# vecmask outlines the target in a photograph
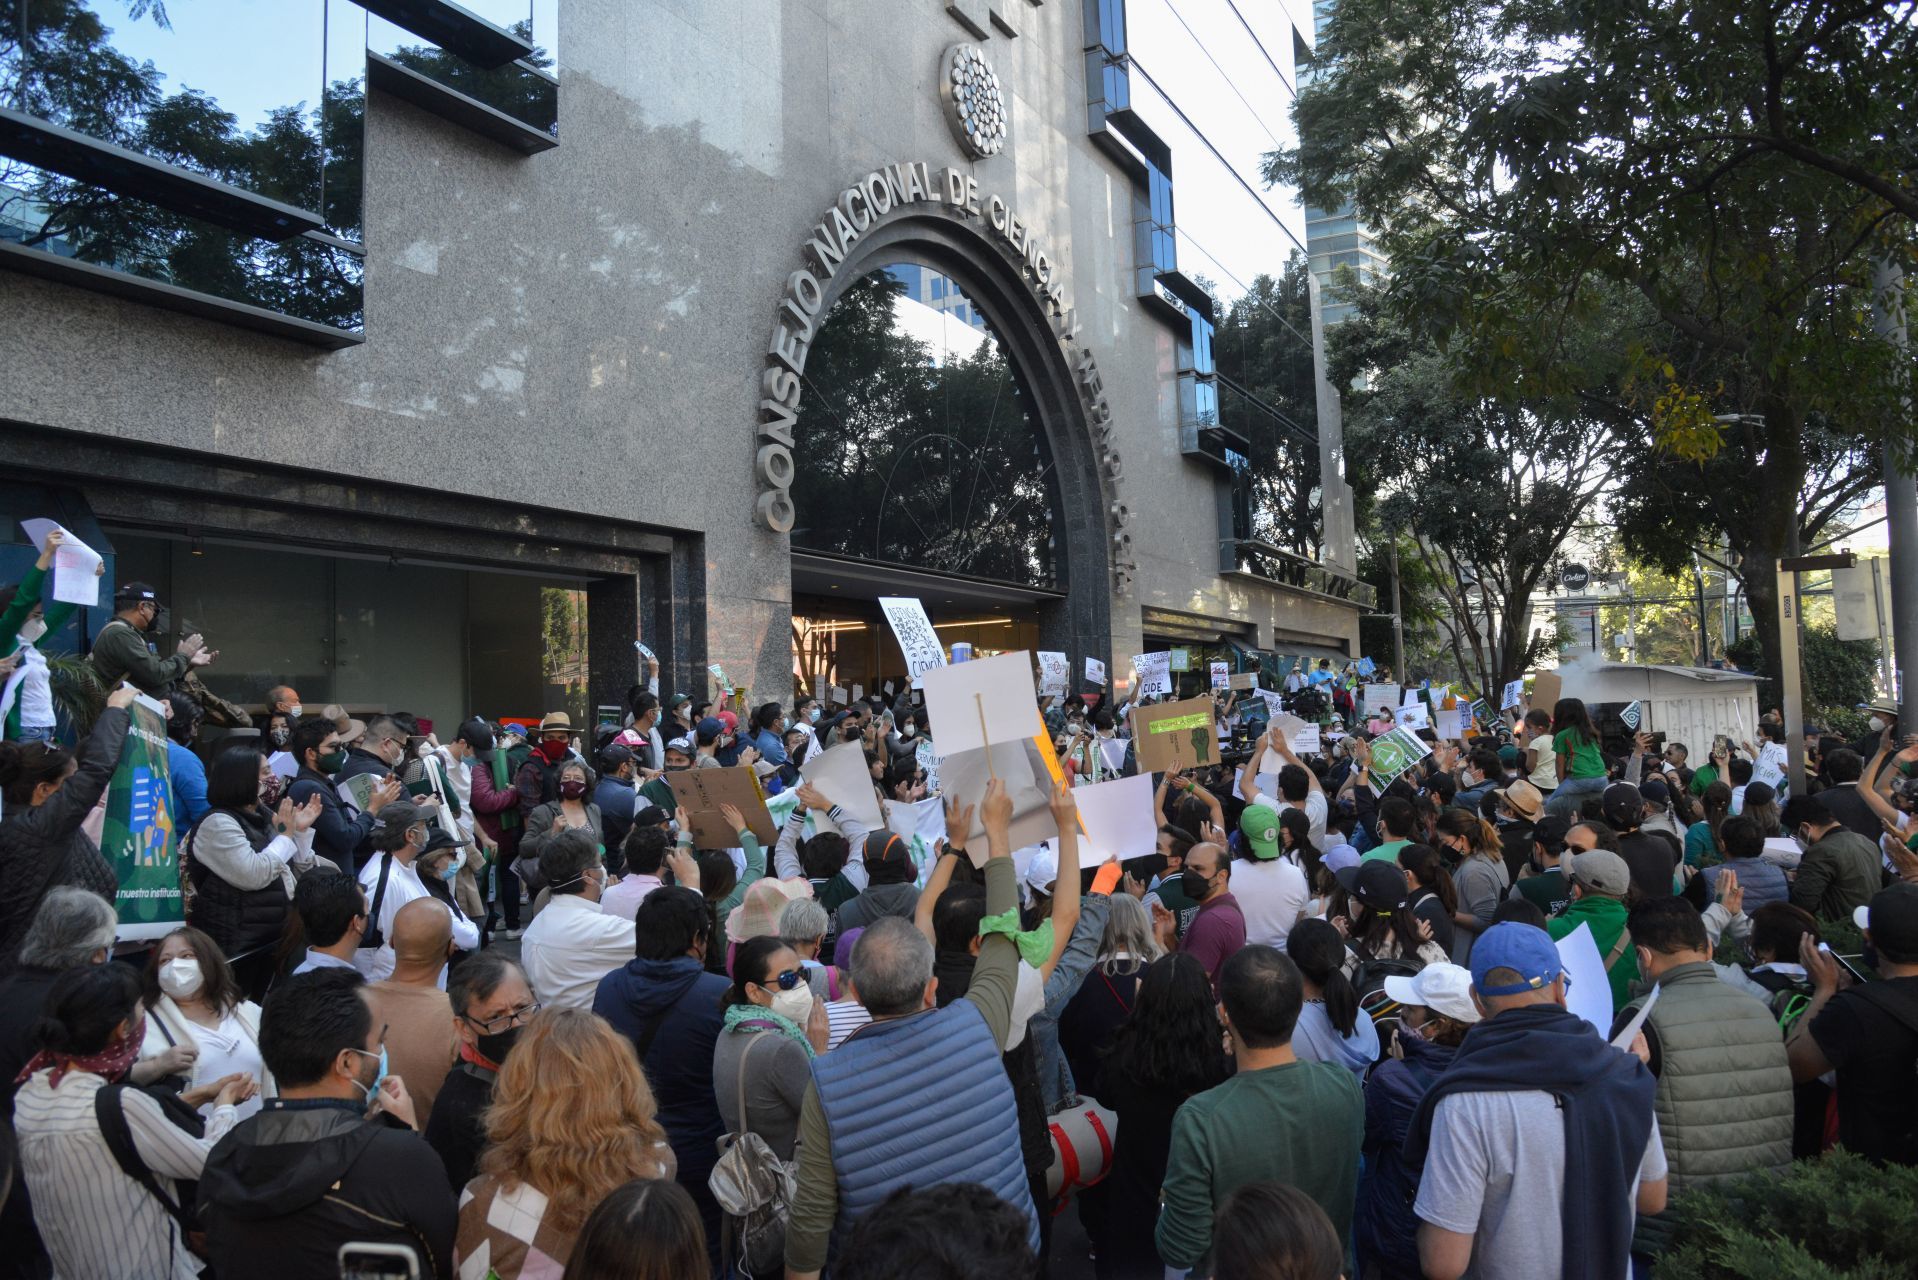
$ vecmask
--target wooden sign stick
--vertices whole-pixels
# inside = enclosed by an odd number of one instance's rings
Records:
[[[985,745],[985,751],[989,774],[989,778],[996,781],[996,775],[990,755],[990,743],[986,742],[987,736],[986,720],[983,710],[982,694],[975,693],[975,704],[979,717],[982,741]]]

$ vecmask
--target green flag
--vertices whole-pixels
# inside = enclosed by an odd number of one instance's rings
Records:
[[[160,703],[143,695],[129,708],[132,722],[106,793],[106,807],[100,842],[101,853],[114,869],[119,886],[116,900],[120,939],[159,938],[184,921],[178,850],[182,833],[177,831],[171,790],[164,716]]]

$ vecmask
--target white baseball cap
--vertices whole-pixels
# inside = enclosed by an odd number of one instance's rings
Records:
[[[1481,1016],[1470,995],[1471,972],[1461,966],[1447,962],[1428,965],[1411,977],[1389,976],[1384,981],[1384,991],[1388,998],[1399,1004],[1421,1006],[1465,1024],[1477,1023]]]

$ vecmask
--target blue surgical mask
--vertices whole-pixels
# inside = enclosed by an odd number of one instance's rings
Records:
[[[370,1086],[360,1086],[364,1092],[364,1101],[369,1107],[375,1101],[389,1072],[388,1054],[386,1045],[382,1042],[378,1054],[378,1068],[375,1079]],[[357,1049],[352,1052],[366,1056],[372,1056],[368,1051]]]
[[[443,879],[449,882],[455,880],[465,862],[465,855],[463,851],[441,869],[440,874]]]
[[[821,709],[816,706],[808,709],[807,716],[809,722],[816,724],[819,720],[821,716]]]

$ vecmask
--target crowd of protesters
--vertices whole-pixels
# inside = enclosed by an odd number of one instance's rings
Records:
[[[1868,741],[1807,740],[1808,794],[1753,780],[1762,752],[1719,738],[1695,767],[1686,746],[1641,734],[1606,743],[1578,699],[1487,718],[1383,776],[1350,670],[1298,669],[1267,697],[1211,693],[1220,763],[1155,779],[1156,852],[1096,867],[1077,823],[1077,788],[1138,773],[1132,723],[1146,699],[1039,698],[1061,769],[1049,795],[1056,842],[1015,849],[1007,787],[939,795],[933,723],[907,686],[830,710],[809,696],[745,706],[734,689],[662,699],[654,679],[630,691],[623,724],[585,730],[557,711],[529,727],[474,716],[443,737],[400,710],[359,719],[278,686],[256,716],[212,696],[196,674],[219,657],[195,634],[167,644],[155,591],[125,583],[90,657],[106,701],[72,747],[46,693],[43,560],[0,600],[9,718],[0,753],[0,1036],[9,1095],[1,1271],[76,1279],[420,1274],[434,1277],[1037,1276],[1062,1265],[1054,1219],[1077,1212],[1100,1277],[1623,1277],[1660,1255],[1684,1194],[1842,1146],[1881,1162],[1918,1163],[1918,745],[1878,706]],[[139,694],[164,709],[185,923],[154,942],[122,939],[98,822]],[[745,767],[786,804],[770,848],[736,806],[704,848],[671,783],[679,770]],[[865,823],[801,772],[839,746],[863,752],[877,806],[939,807],[943,839]],[[1584,927],[1605,965],[1610,1026],[1571,1013],[1562,941]],[[1301,757],[1278,706],[1319,725],[1321,750]],[[1828,929],[1857,926],[1857,957],[1825,946]],[[203,751],[205,719],[239,729]]]

